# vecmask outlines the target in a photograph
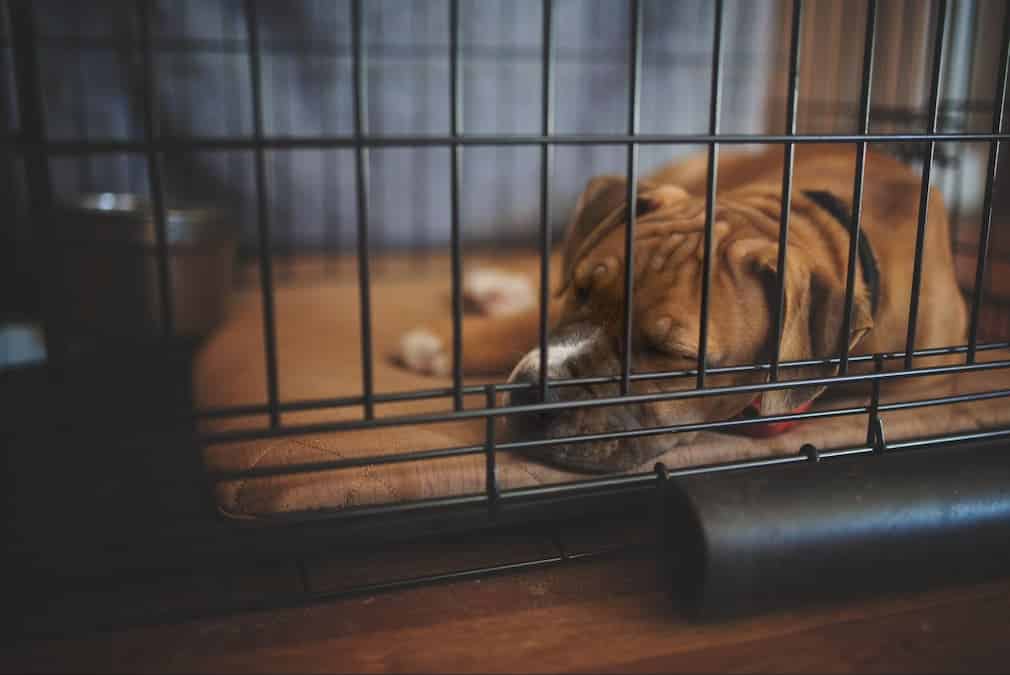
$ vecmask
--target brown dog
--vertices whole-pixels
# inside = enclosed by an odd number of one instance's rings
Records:
[[[903,351],[906,339],[921,177],[885,154],[867,153],[861,223],[864,245],[860,247],[850,334],[842,335],[855,157],[852,147],[799,145],[796,150],[785,285],[785,305],[780,350],[782,361],[836,357],[846,343],[854,354]],[[689,370],[697,366],[704,239],[706,159],[703,155],[662,169],[639,184],[635,235],[632,360],[634,372]],[[782,149],[755,154],[723,152],[720,157],[712,250],[708,360],[710,368],[770,361],[781,201]],[[621,372],[626,181],[620,176],[591,179],[565,231],[556,293],[550,307],[549,378],[613,375]],[[509,417],[512,432],[557,437],[732,418],[754,403],[765,416],[790,412],[810,403],[823,392],[824,386],[767,391],[757,399],[751,394],[698,397],[642,404],[569,409],[556,414]],[[512,372],[510,381],[538,381],[540,350],[527,351],[539,341],[537,304],[518,299],[529,287],[506,290],[487,277],[470,284],[470,292],[493,303],[512,296],[514,311],[488,317],[467,317],[463,324],[463,371],[468,374]],[[966,310],[955,278],[947,217],[939,191],[930,194],[916,340],[916,349],[962,345],[966,338]],[[691,440],[691,434],[664,435],[553,446],[541,455],[563,465],[590,470],[627,469]],[[399,357],[411,369],[443,375],[450,367],[451,324],[447,321],[405,335]],[[551,400],[577,400],[618,395],[617,384],[551,387]],[[693,377],[633,381],[633,394],[693,388]],[[746,372],[710,375],[707,387],[765,382],[767,373]],[[838,369],[819,366],[782,369],[782,380],[827,376]],[[533,389],[512,393],[513,404],[533,402]],[[917,359],[916,365],[932,365],[958,358]],[[902,378],[887,387],[916,387],[916,381]]]

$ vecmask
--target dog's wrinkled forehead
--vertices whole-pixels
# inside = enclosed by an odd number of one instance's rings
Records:
[[[698,283],[705,254],[705,220],[703,204],[699,203],[696,208],[674,212],[669,209],[650,213],[637,224],[633,246],[634,260],[633,274],[636,303],[649,302],[652,295],[664,293],[674,287],[690,290]],[[612,301],[623,302],[625,255],[625,229],[619,226],[609,228],[591,247],[587,246],[572,263],[563,293],[569,285],[578,293],[590,290],[594,293],[605,293]],[[716,219],[712,229],[713,271],[721,272],[724,245],[731,229],[727,221]]]
[[[632,338],[635,349],[652,348],[659,353],[690,357],[697,354],[706,243],[706,218],[704,198],[691,198],[646,214],[635,227],[632,309]],[[749,358],[765,341],[766,274],[760,270],[760,261],[775,262],[777,247],[772,230],[772,219],[730,202],[716,208],[712,227],[711,252],[710,309],[706,343],[709,362],[730,361]],[[561,321],[588,320],[605,327],[611,338],[620,340],[625,287],[625,230],[619,226],[611,228],[575,261],[565,289],[566,300]]]
[[[591,251],[628,220],[627,183],[622,176],[602,176],[592,179],[578,201],[566,229],[562,259],[563,267],[563,290],[571,281],[571,276],[577,264]],[[653,185],[643,180],[638,186],[635,198],[635,214],[640,219],[689,196],[684,190],[674,185]]]

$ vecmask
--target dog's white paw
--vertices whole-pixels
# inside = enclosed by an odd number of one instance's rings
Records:
[[[402,336],[400,343],[399,359],[406,368],[423,374],[434,375],[447,375],[450,370],[450,357],[441,338],[425,329],[413,329]]]
[[[463,281],[462,296],[468,310],[489,316],[504,316],[528,309],[537,305],[537,297],[531,281],[525,276],[492,268],[475,268],[466,274]]]

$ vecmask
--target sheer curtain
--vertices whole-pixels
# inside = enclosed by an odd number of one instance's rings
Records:
[[[85,5],[47,0],[38,4],[51,138],[141,138],[137,49],[120,38],[137,37],[133,2],[107,2]],[[158,5],[156,40],[161,127],[168,133],[196,136],[247,136],[252,132],[244,4],[236,0],[164,0]],[[265,129],[272,136],[347,134],[352,131],[350,2],[306,1],[259,4]],[[447,0],[381,0],[364,3],[369,132],[376,134],[446,134],[449,127],[449,8]],[[541,0],[464,0],[460,4],[462,26],[463,128],[466,133],[513,134],[540,133]],[[621,0],[555,0],[556,133],[624,133],[627,123],[628,3]],[[641,131],[646,132],[706,132],[714,5],[707,0],[644,0]],[[355,234],[353,153],[340,150],[275,150],[268,152],[269,198],[275,242],[280,248],[351,247]],[[442,245],[449,235],[449,154],[447,148],[387,148],[371,152],[370,202],[373,239],[377,246]],[[471,243],[532,239],[538,227],[538,150],[534,147],[472,148],[465,150],[462,210],[465,239]],[[723,130],[758,133],[766,129],[772,73],[778,51],[778,1],[728,0],[725,14]],[[171,194],[229,201],[238,210],[248,243],[256,240],[251,155],[247,152],[172,153],[167,159]],[[624,170],[624,149],[617,147],[564,147],[557,150],[551,185],[554,226],[559,229],[578,193],[591,175]],[[146,190],[142,157],[104,156],[54,162],[54,179],[58,195],[87,190]],[[642,150],[642,171],[697,147],[649,147]]]

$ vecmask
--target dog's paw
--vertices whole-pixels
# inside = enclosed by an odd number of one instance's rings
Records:
[[[504,316],[520,312],[535,306],[537,302],[537,297],[531,281],[525,276],[492,268],[479,267],[468,272],[464,277],[462,292],[463,300],[467,310],[489,316]]]
[[[448,375],[451,366],[450,358],[442,339],[430,331],[423,329],[413,329],[402,336],[398,355],[400,363],[410,370],[427,375]]]

